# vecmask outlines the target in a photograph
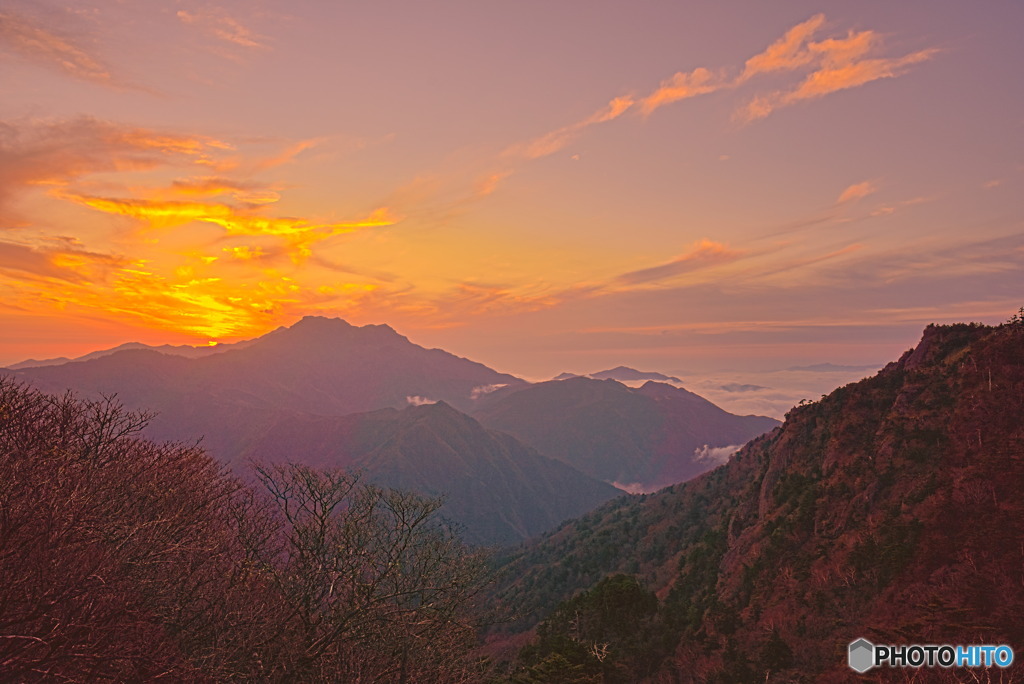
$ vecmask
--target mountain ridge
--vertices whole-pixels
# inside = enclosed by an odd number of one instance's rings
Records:
[[[793,408],[781,428],[752,441],[724,465],[692,480],[646,496],[615,500],[528,545],[509,560],[505,600],[523,608],[523,628],[550,616],[519,667],[539,667],[545,657],[568,657],[570,665],[593,672],[618,670],[558,647],[554,635],[563,634],[552,608],[618,572],[634,576],[659,597],[658,613],[643,623],[660,637],[618,664],[658,661],[658,675],[671,681],[849,681],[845,646],[861,636],[875,643],[1022,643],[1024,540],[1024,377],[1024,326],[1020,322],[992,328],[976,325],[928,326],[919,344],[870,378],[839,388],[819,401]]]

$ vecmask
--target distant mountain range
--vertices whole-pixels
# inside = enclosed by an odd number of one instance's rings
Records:
[[[615,368],[581,376],[576,374],[568,373],[561,373],[552,380],[564,380],[579,377],[586,377],[599,380],[605,380],[609,379],[621,382],[628,382],[652,380],[654,381],[679,383],[683,382],[679,378],[656,372],[648,372],[640,371],[624,366],[619,366]]]
[[[584,512],[618,493],[605,481],[648,488],[678,482],[716,465],[706,449],[734,448],[778,423],[769,418],[733,416],[685,390],[655,383],[633,390],[613,380],[578,379],[534,385],[441,350],[421,348],[386,325],[353,326],[340,319],[307,317],[292,325],[229,348],[157,347],[131,344],[64,363],[21,367],[8,372],[45,391],[58,393],[70,388],[87,397],[114,394],[129,408],[156,412],[145,434],[157,440],[197,442],[223,461],[240,469],[252,456],[364,469],[374,480],[431,494],[448,494],[448,515],[465,525],[470,539],[493,544],[519,541]]]
[[[649,381],[639,388],[630,388],[616,381],[576,377],[563,380],[507,387],[488,394],[472,414],[489,427],[510,433],[545,454],[563,461],[596,478],[648,491],[689,479],[719,464],[720,460],[710,459],[704,448],[737,447],[780,424],[775,419],[759,416],[736,416],[725,411],[692,392],[666,384]]]
[[[162,415],[155,425],[168,422],[170,414],[186,407],[193,412],[206,405],[232,404],[254,409],[299,411],[322,415],[342,415],[388,407],[399,408],[415,401],[443,401],[465,410],[473,406],[473,390],[494,385],[525,384],[522,380],[441,350],[421,348],[385,325],[353,326],[340,319],[307,316],[292,326],[279,328],[235,350],[193,358],[146,349],[128,349],[82,362],[23,369],[18,373],[43,389],[57,391],[70,387],[87,394],[116,392],[127,405],[151,408]]]
[[[520,629],[535,628],[540,637],[519,657],[520,676],[555,669],[584,676],[645,670],[643,681],[716,682],[852,681],[846,662],[847,644],[861,637],[877,644],[1024,644],[1024,498],[1024,325],[1018,321],[994,328],[977,325],[929,326],[917,347],[870,378],[836,390],[821,400],[791,409],[782,428],[750,442],[721,468],[648,496],[617,499],[525,547],[506,567],[504,599],[521,611]],[[612,616],[603,607],[616,593],[633,595],[631,614],[620,608]],[[911,680],[924,670],[868,674]],[[583,646],[604,642],[606,658],[599,659]]]
[[[240,349],[251,344],[252,340],[233,343],[226,343],[203,346],[177,345],[149,345],[137,342],[125,343],[109,349],[92,352],[75,358],[61,357],[40,360],[30,359],[7,366],[11,370],[15,370],[60,365],[73,362],[84,361],[111,355],[121,351],[136,349],[149,350],[165,354],[190,358],[197,358],[223,352],[232,349]]]
[[[339,417],[293,416],[279,418],[249,446],[243,456],[272,462],[298,458],[312,466],[353,468],[364,472],[374,481],[394,488],[411,489],[430,496],[447,495],[445,515],[465,527],[467,542],[491,544],[512,544],[550,529],[565,519],[581,515],[623,492],[612,486],[589,477],[559,461],[541,455],[509,435],[485,429],[477,421],[441,402]]]

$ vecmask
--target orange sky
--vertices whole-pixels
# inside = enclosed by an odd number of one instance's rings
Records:
[[[978,6],[959,2],[770,3],[394,2],[348,4],[269,1],[136,3],[9,1],[0,12],[0,362],[78,354],[130,340],[197,344],[254,337],[306,314],[338,315],[356,323],[388,323],[421,344],[446,348],[504,370],[532,377],[625,364],[646,368],[725,367],[769,368],[801,361],[863,363],[888,360],[913,343],[925,322],[958,320],[1002,321],[1024,303],[1021,138],[1024,98],[1018,84],[1024,9],[1010,0]]]

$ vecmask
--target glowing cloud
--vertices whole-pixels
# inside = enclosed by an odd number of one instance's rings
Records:
[[[379,208],[363,219],[349,222],[323,224],[313,223],[304,219],[283,217],[265,217],[221,203],[122,199],[64,194],[65,198],[102,212],[126,216],[140,220],[155,228],[173,227],[195,221],[210,223],[220,226],[228,235],[273,236],[286,239],[292,249],[293,259],[309,257],[311,244],[332,236],[367,228],[392,225],[397,221],[386,208]]]
[[[826,18],[822,13],[794,26],[762,52],[748,59],[739,75],[731,79],[726,76],[728,70],[713,71],[700,67],[687,72],[677,72],[641,101],[640,108],[644,116],[668,104],[721,90],[738,88],[758,75],[810,69],[810,73],[795,87],[788,90],[756,94],[737,113],[735,118],[747,122],[766,117],[780,107],[866,84],[875,80],[902,75],[909,66],[927,60],[937,52],[933,49],[922,50],[897,58],[875,57],[868,56],[881,48],[881,37],[873,31],[849,32],[846,37],[811,41],[815,34],[825,26]]]
[[[62,186],[89,174],[113,171],[139,171],[175,164],[201,164],[231,146],[223,142],[209,137],[183,135],[118,124],[88,117],[62,120],[38,120],[0,121],[0,197],[31,186],[46,185]]]
[[[50,244],[32,245],[0,241],[0,274],[13,275],[17,278],[30,277],[54,279],[78,283],[100,276],[115,267],[121,266],[126,263],[124,259],[114,255],[97,253],[75,247],[72,240],[49,240]]]
[[[172,182],[171,189],[175,194],[184,196],[207,197],[223,195],[230,195],[240,202],[256,205],[268,204],[276,202],[280,199],[280,193],[266,184],[234,181],[229,179],[217,177],[199,177],[197,178],[178,179]]]
[[[25,16],[8,11],[0,11],[0,44],[5,45],[9,51],[44,66],[58,70],[72,77],[105,85],[116,85],[109,70],[96,56],[92,55],[72,38],[68,36],[60,36]]]
[[[248,48],[260,48],[265,47],[265,37],[256,34],[235,19],[222,13],[218,14],[210,13],[193,13],[183,10],[179,10],[176,15],[181,22],[187,25],[196,25],[210,35],[233,45]]]
[[[725,244],[706,239],[702,239],[694,244],[690,250],[672,261],[660,265],[623,274],[616,279],[620,283],[635,285],[670,278],[686,273],[701,269],[734,261],[744,256],[745,252],[733,249]]]
[[[909,66],[928,60],[938,52],[934,49],[925,49],[896,58],[868,56],[882,47],[881,37],[873,31],[848,32],[845,38],[830,38],[817,42],[806,42],[823,22],[825,17],[819,15],[789,31],[788,35],[763,53],[749,60],[738,82],[767,71],[791,70],[810,65],[815,68],[794,89],[756,96],[735,115],[738,119],[750,121],[766,117],[778,108],[839,91],[856,87],[884,78],[892,78],[904,74]]]
[[[806,47],[806,43],[825,22],[825,15],[818,14],[788,30],[785,35],[762,52],[747,60],[743,71],[737,82],[743,82],[758,74],[784,70],[791,70],[806,65],[813,59],[813,55]]]
[[[840,194],[836,201],[837,205],[861,199],[877,192],[878,188],[872,181],[866,181],[849,186]]]
[[[513,146],[506,150],[505,155],[523,157],[527,159],[535,159],[551,155],[562,149],[588,127],[613,120],[619,117],[634,105],[634,100],[627,96],[614,98],[604,107],[582,121],[557,129],[527,143]]]
[[[725,86],[725,82],[710,71],[704,68],[697,68],[690,72],[678,72],[668,79],[662,82],[659,88],[641,101],[641,111],[647,115],[662,106],[685,99],[713,92]]]

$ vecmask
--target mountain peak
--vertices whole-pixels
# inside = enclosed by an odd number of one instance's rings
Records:
[[[610,379],[628,382],[646,380],[651,380],[665,382],[682,382],[679,378],[662,374],[663,373],[641,371],[621,365],[611,369],[590,374],[590,377],[597,379]]]
[[[309,315],[288,326],[282,326],[258,339],[258,342],[269,340],[295,342],[318,345],[330,345],[341,339],[349,339],[357,341],[376,343],[387,339],[408,340],[388,325],[376,324],[361,326],[354,325],[341,318]]]

